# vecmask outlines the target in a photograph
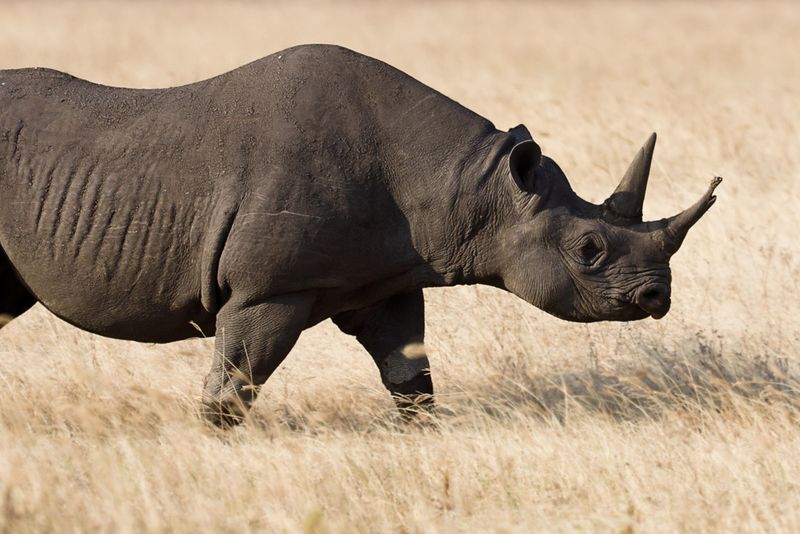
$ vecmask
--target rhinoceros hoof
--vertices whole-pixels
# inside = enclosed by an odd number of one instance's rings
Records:
[[[244,421],[248,410],[244,403],[239,399],[230,399],[232,400],[214,401],[204,401],[201,410],[201,415],[210,423],[219,428],[226,429],[238,425]]]

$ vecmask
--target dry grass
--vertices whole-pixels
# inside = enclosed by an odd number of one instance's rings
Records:
[[[290,4],[125,2],[3,3],[0,21],[0,66],[52,66],[105,83],[160,87],[206,77],[283,47],[302,42],[335,42],[384,58],[507,128],[523,121],[587,199],[601,201],[650,130],[661,133],[646,210],[654,219],[679,210],[701,193],[712,174],[726,176],[718,203],[694,231],[673,263],[675,305],[665,320],[625,324],[574,325],[560,322],[497,290],[464,287],[428,292],[428,341],[443,414],[421,426],[399,427],[368,356],[327,322],[308,332],[264,391],[247,426],[223,434],[198,421],[196,400],[211,354],[210,342],[200,340],[159,347],[112,341],[78,332],[37,308],[0,332],[0,531],[377,531],[440,532],[486,530],[800,531],[800,262],[796,233],[800,223],[800,56],[795,52],[800,12],[793,3],[545,3],[534,5],[513,2]]]

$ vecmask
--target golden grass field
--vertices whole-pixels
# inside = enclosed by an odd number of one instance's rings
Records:
[[[404,426],[398,422],[369,356],[328,321],[308,331],[264,389],[247,424],[226,433],[209,428],[197,416],[199,393],[213,350],[209,339],[157,346],[107,340],[73,329],[38,306],[0,331],[0,531],[354,532],[593,531],[800,531],[800,53],[800,10],[795,2],[620,3],[426,2],[171,2],[121,1],[0,3],[0,68],[47,66],[107,84],[141,87],[168,86],[202,79],[297,43],[334,42],[386,60],[493,121],[501,129],[525,122],[546,153],[559,162],[580,194],[597,203],[610,193],[632,157],[651,130],[660,134],[644,215],[653,219],[673,214],[698,198],[713,175],[725,176],[716,206],[693,230],[673,262],[673,310],[661,321],[580,325],[561,322],[498,290],[474,286],[427,291],[427,339],[441,410],[428,424]]]

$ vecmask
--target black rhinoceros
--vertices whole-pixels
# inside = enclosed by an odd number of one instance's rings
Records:
[[[630,320],[664,316],[670,305],[670,260],[690,228],[713,203],[718,178],[695,205],[671,219],[642,223],[642,207],[655,139],[651,135],[615,191],[601,206],[579,199],[554,161],[544,156],[524,126],[498,132],[492,123],[385,63],[337,46],[311,45],[287,49],[212,79],[176,88],[140,90],[105,87],[48,69],[0,70],[0,285],[0,313],[18,315],[37,301],[74,326],[109,337],[150,342],[181,340],[201,332],[216,333],[215,357],[203,392],[209,418],[223,424],[239,420],[265,381],[286,356],[303,330],[327,318],[360,341],[378,365],[384,384],[401,404],[429,398],[433,389],[423,344],[423,287],[481,283],[503,288],[549,313],[571,321]]]

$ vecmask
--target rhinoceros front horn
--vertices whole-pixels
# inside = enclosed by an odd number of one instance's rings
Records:
[[[664,241],[671,253],[675,253],[681,245],[690,228],[703,216],[716,200],[716,196],[713,195],[714,190],[722,181],[722,177],[715,177],[711,182],[709,187],[703,196],[692,206],[680,213],[668,219],[663,223]]]
[[[637,154],[613,194],[603,203],[606,213],[611,219],[615,219],[621,224],[636,224],[642,222],[642,210],[656,139],[656,133],[652,133],[644,145]]]

